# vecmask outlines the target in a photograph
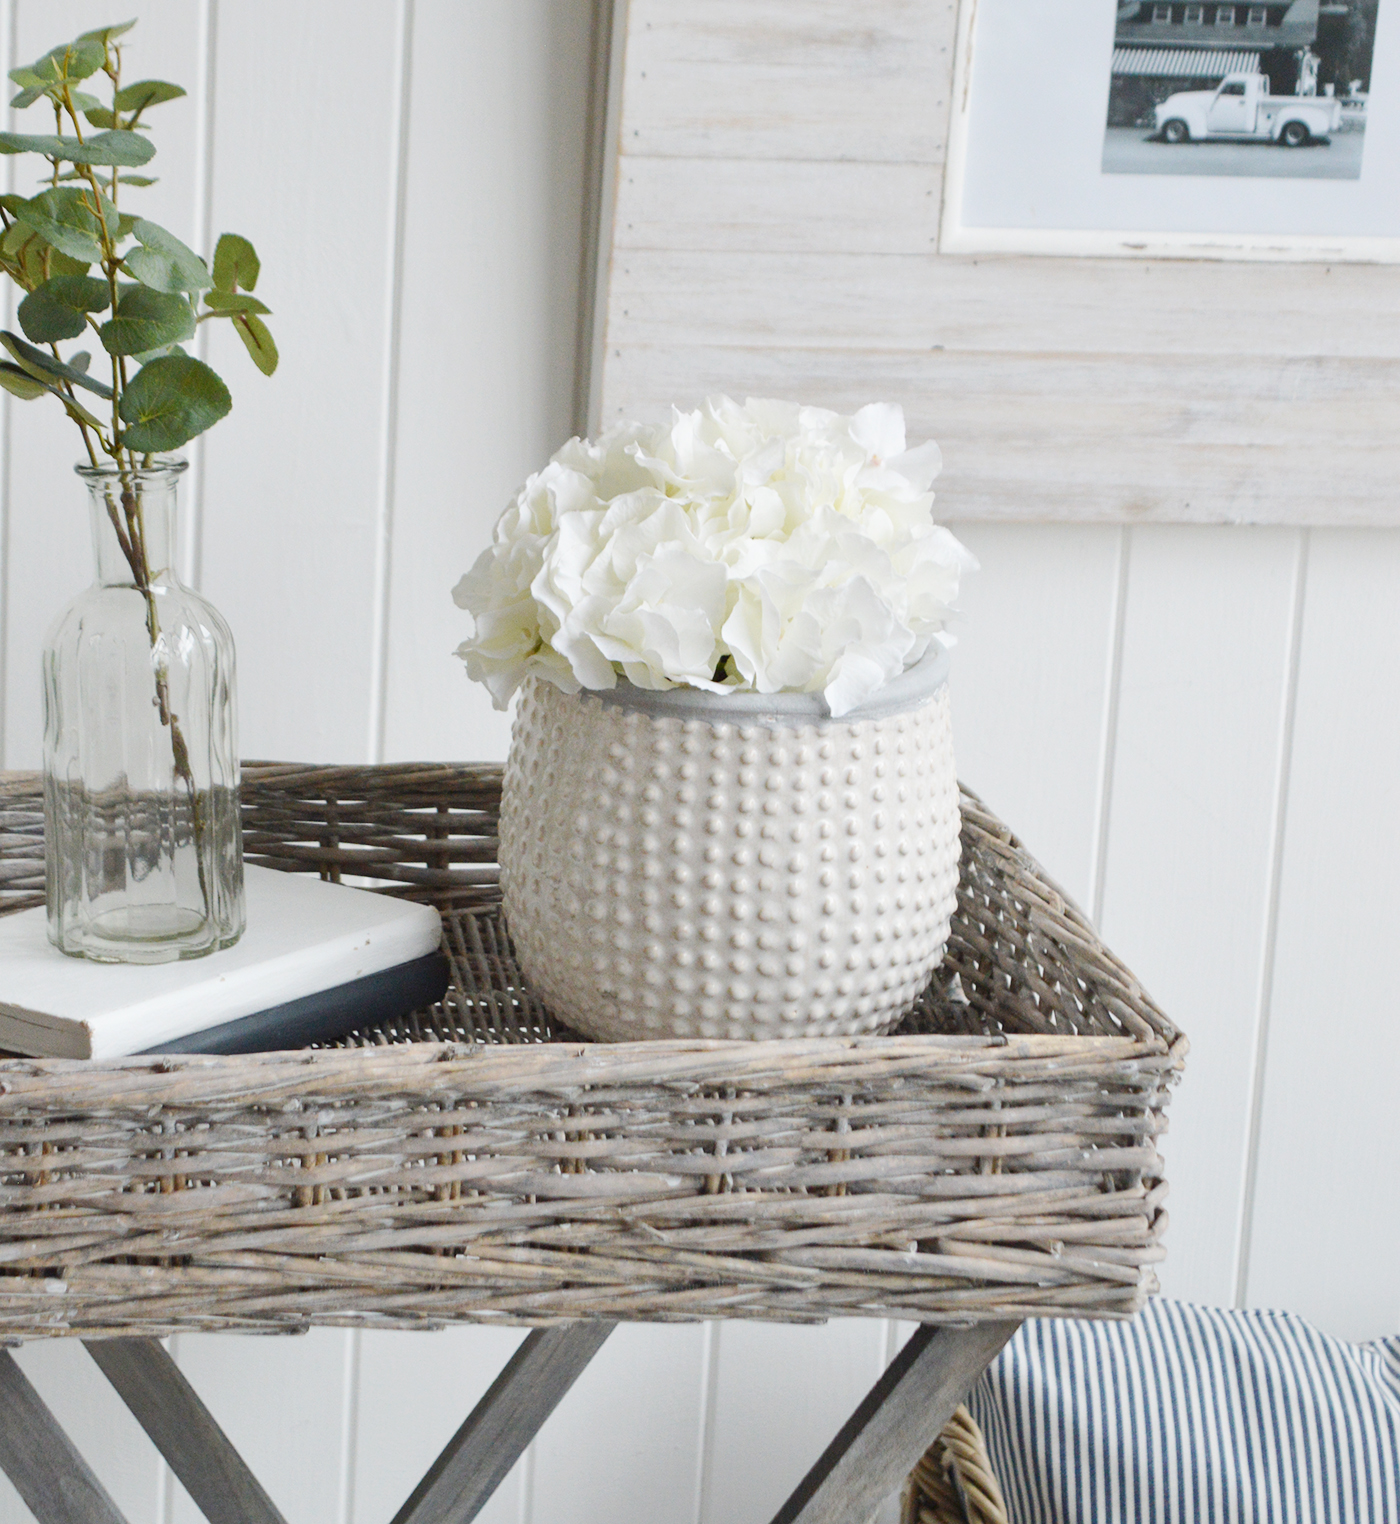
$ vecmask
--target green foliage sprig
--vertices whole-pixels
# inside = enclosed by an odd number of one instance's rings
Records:
[[[21,88],[10,104],[21,109],[49,101],[56,121],[53,134],[0,133],[0,154],[38,154],[48,162],[47,187],[34,196],[0,195],[0,268],[24,291],[17,315],[24,336],[1,330],[0,386],[23,400],[54,395],[78,426],[94,467],[100,450],[125,472],[151,453],[175,450],[229,413],[232,399],[221,377],[183,348],[205,320],[230,320],[259,370],[270,376],[278,364],[278,352],[264,320],[270,309],[251,293],[259,277],[259,259],[248,240],[227,232],[218,239],[211,272],[203,259],[161,226],[119,209],[120,188],[155,184],[147,175],[128,173],[149,163],[155,152],[142,117],[152,107],[186,94],[180,86],[155,79],[122,85],[122,37],[135,22],[88,31],[8,76]],[[61,355],[58,343],[79,338],[92,331],[110,362],[110,381],[92,373],[88,350]],[[111,83],[110,107],[77,86],[100,72]]]
[[[155,79],[122,85],[122,38],[135,21],[89,31],[8,76],[21,88],[10,104],[22,109],[47,100],[55,113],[53,134],[0,133],[0,154],[37,154],[47,161],[47,186],[32,197],[0,194],[0,267],[24,292],[17,314],[23,335],[0,329],[0,386],[22,400],[54,395],[80,429],[90,463],[99,467],[99,449],[115,466],[115,480],[103,484],[107,514],[145,606],[157,712],[169,734],[174,770],[189,796],[204,906],[213,913],[202,847],[208,824],[179,715],[172,708],[167,658],[161,646],[157,576],[148,553],[141,473],[153,454],[177,449],[229,413],[232,398],[220,376],[182,348],[210,318],[230,320],[260,371],[270,376],[278,364],[277,349],[263,320],[270,310],[252,294],[261,266],[251,243],[234,233],[219,237],[212,267],[165,228],[120,210],[121,189],[155,184],[150,176],[124,172],[144,167],[156,154],[142,117],[148,109],[186,94],[180,86]],[[91,373],[92,354],[85,349],[62,355],[58,344],[83,337],[90,329],[110,361],[110,381]],[[77,86],[100,72],[111,82],[110,107]]]

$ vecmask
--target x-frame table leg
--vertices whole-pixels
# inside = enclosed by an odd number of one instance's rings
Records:
[[[393,1524],[465,1524],[474,1519],[571,1386],[617,1325],[613,1322],[581,1321],[532,1331],[393,1520]]]
[[[610,1322],[586,1321],[532,1331],[399,1512],[393,1524],[468,1524],[477,1514],[616,1325]],[[163,1346],[153,1339],[87,1341],[86,1347],[211,1524],[285,1524],[283,1518]],[[0,1465],[41,1524],[125,1524],[123,1516],[9,1353],[0,1348]]]
[[[86,1342],[86,1348],[175,1472],[211,1524],[285,1524],[284,1520],[164,1347],[153,1339],[131,1338]],[[41,1524],[124,1524],[118,1509],[8,1351],[0,1351],[0,1465]]]
[[[85,1342],[89,1353],[157,1447],[210,1524],[286,1524],[282,1516],[163,1345],[151,1338],[125,1338]]]
[[[998,1321],[956,1329],[921,1324],[774,1519],[772,1524],[861,1524],[901,1482],[940,1431],[973,1384],[1019,1327],[1018,1321]]]
[[[0,1349],[0,1465],[40,1524],[125,1524],[123,1516],[7,1349]]]
[[[904,1478],[968,1390],[1020,1325],[996,1321],[962,1329],[920,1326],[774,1519],[772,1524],[847,1524],[866,1519]],[[616,1325],[610,1322],[584,1321],[532,1331],[398,1513],[392,1524],[470,1524]],[[126,1339],[88,1343],[92,1355],[212,1524],[283,1524],[281,1516],[163,1347],[154,1340]],[[124,1524],[121,1514],[8,1352],[0,1349],[0,1464],[41,1524]]]

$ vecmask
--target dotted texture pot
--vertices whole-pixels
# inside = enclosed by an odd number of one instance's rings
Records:
[[[652,693],[624,683],[606,693],[567,694],[533,677],[522,691],[504,782],[499,852],[506,913],[521,968],[554,1015],[583,1034],[604,1040],[668,1037],[751,1038],[869,1034],[889,1029],[916,998],[943,954],[957,892],[960,822],[949,713],[946,653],[932,652],[861,707],[833,720],[821,695],[713,695],[686,688]]]

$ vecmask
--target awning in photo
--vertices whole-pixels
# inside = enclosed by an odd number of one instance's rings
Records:
[[[1172,78],[1205,77],[1219,78],[1235,72],[1259,73],[1260,52],[1256,51],[1230,51],[1218,49],[1149,49],[1127,47],[1114,49],[1111,72],[1115,75],[1155,76]]]

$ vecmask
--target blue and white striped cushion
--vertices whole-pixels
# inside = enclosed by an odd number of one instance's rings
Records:
[[[1327,1338],[1298,1316],[1268,1311],[1224,1311],[1157,1299],[1130,1323],[1034,1319],[1025,1324],[969,1396],[969,1407],[983,1430],[1013,1524],[1311,1524],[1400,1524],[1400,1337],[1358,1346]]]

